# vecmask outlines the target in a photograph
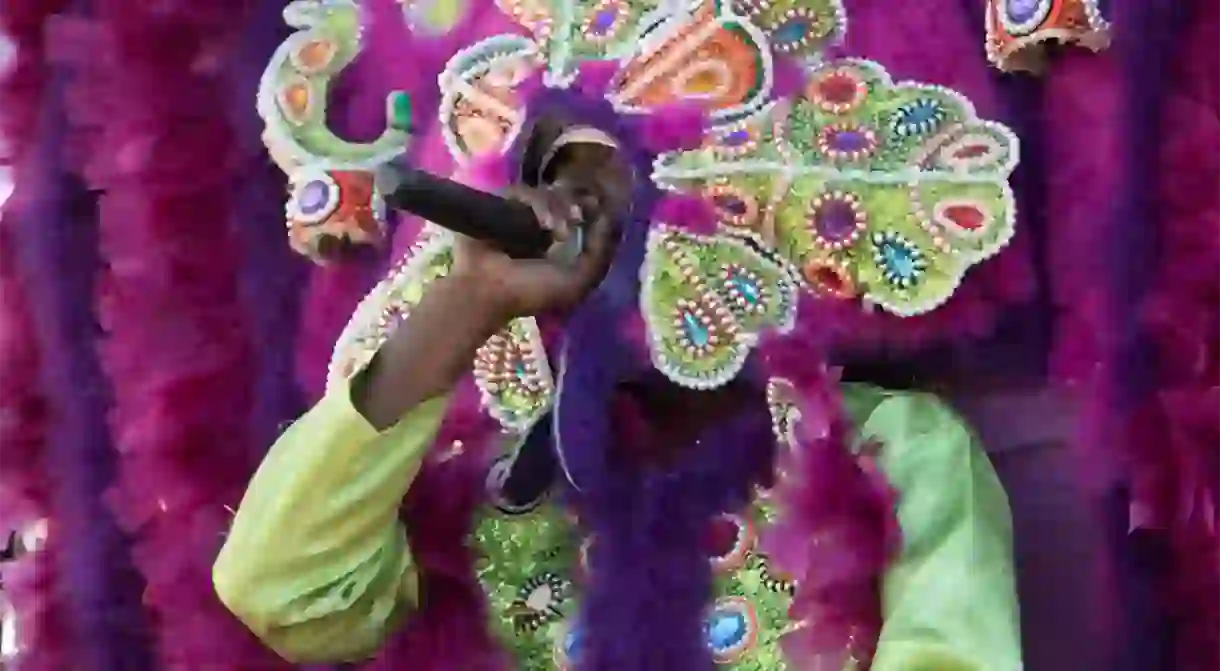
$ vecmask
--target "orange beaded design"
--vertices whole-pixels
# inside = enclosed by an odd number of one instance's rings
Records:
[[[1097,0],[988,0],[986,12],[986,52],[991,63],[1002,70],[1011,72],[1022,71],[1037,73],[1043,70],[1046,58],[1045,48],[1048,43],[1076,44],[1098,52],[1110,45],[1109,22],[1102,16]]]

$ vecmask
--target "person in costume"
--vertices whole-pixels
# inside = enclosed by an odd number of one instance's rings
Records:
[[[349,662],[371,658],[401,628],[414,631],[420,669],[783,669],[1019,669],[1021,662],[1006,497],[971,429],[944,402],[929,394],[839,383],[827,365],[824,329],[797,316],[812,301],[845,303],[902,316],[925,313],[947,300],[969,267],[1000,251],[1012,232],[1013,203],[1006,179],[1018,159],[1015,139],[1001,125],[977,119],[967,100],[944,88],[892,81],[879,65],[865,61],[809,59],[842,32],[843,7],[830,2],[668,4],[612,1],[515,3],[506,8],[527,33],[494,35],[454,54],[441,78],[440,134],[464,181],[524,198],[562,242],[577,238],[585,251],[575,260],[519,261],[426,224],[416,245],[359,307],[336,348],[327,394],[275,443],[249,487],[213,571],[220,599],[274,650],[294,662]],[[270,149],[290,174],[289,235],[294,248],[318,258],[386,235],[379,199],[393,185],[382,166],[404,153],[406,93],[391,93],[388,129],[372,144],[348,143],[325,130],[325,83],[358,53],[360,16],[353,2],[293,2],[285,16],[301,30],[276,55],[259,97]],[[443,581],[423,520],[397,514],[403,499],[419,499],[455,468],[478,475],[439,495],[485,503],[470,536],[482,598],[473,604],[493,638],[474,633],[455,645]],[[460,383],[471,368],[481,407],[499,426],[471,422]],[[488,448],[506,435],[517,447],[501,457]]]

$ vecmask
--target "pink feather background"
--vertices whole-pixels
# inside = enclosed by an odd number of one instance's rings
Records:
[[[239,278],[248,262],[232,195],[244,169],[232,111],[253,106],[235,99],[226,81],[250,6],[237,0],[183,0],[153,3],[102,0],[54,25],[49,19],[69,8],[62,0],[4,0],[0,25],[18,47],[16,64],[0,84],[0,136],[8,139],[0,160],[13,168],[18,193],[0,218],[0,515],[10,525],[50,515],[55,466],[46,462],[50,401],[39,379],[47,356],[33,328],[27,279],[11,251],[17,244],[9,215],[42,191],[33,150],[40,103],[53,68],[67,73],[72,127],[64,148],[93,189],[106,189],[100,201],[100,245],[105,262],[95,304],[105,333],[96,346],[115,391],[110,425],[121,466],[107,503],[130,537],[132,553],[148,585],[143,596],[155,631],[160,669],[274,669],[286,666],[255,642],[220,606],[211,592],[208,569],[264,441],[246,414],[256,401],[250,374],[275,346],[295,348],[297,376],[310,399],[319,395],[331,346],[355,303],[378,277],[378,265],[312,271],[296,339],[284,345],[259,340]],[[1007,311],[1045,290],[1056,315],[1050,372],[1087,404],[1078,442],[1083,471],[1103,486],[1128,470],[1136,474],[1133,522],[1163,531],[1175,555],[1163,589],[1164,606],[1181,632],[1179,658],[1189,671],[1218,669],[1220,557],[1215,526],[1220,476],[1220,290],[1220,194],[1220,70],[1215,53],[1220,23],[1216,2],[1197,0],[1198,14],[1179,38],[1167,79],[1155,161],[1158,246],[1151,292],[1140,303],[1139,331],[1157,365],[1134,413],[1114,413],[1123,370],[1114,364],[1120,344],[1104,252],[1112,219],[1099,215],[1125,186],[1115,166],[1128,160],[1129,129],[1116,118],[1139,93],[1126,85],[1117,49],[1100,54],[1074,53],[1055,61],[1040,88],[1040,115],[1056,134],[1047,144],[1044,212],[1022,213],[1022,227],[1006,254],[972,272],[968,286],[943,310],[917,321],[855,315],[827,305],[824,318],[861,341],[907,351],[948,338],[988,336]],[[477,492],[477,462],[432,461],[403,513],[422,538],[440,539],[417,547],[430,593],[448,595],[430,606],[435,627],[417,625],[395,639],[372,668],[401,668],[425,658],[448,669],[472,646],[499,664],[480,630],[480,597],[468,574],[474,558],[460,550]],[[935,0],[895,17],[892,2],[848,1],[852,21],[845,52],[879,60],[896,76],[947,85],[967,93],[984,117],[1004,116],[996,79],[982,57],[982,25],[955,0]],[[353,134],[375,125],[388,81],[413,92],[423,109],[435,95],[435,73],[457,43],[510,28],[489,2],[471,12],[449,37],[408,43],[422,56],[418,61],[391,58],[408,40],[398,21],[375,21],[367,55],[345,80]],[[56,566],[64,565],[54,519],[47,548],[5,572],[6,588],[27,618],[23,631],[31,650],[23,668],[62,671],[77,662]],[[862,546],[848,578],[868,590],[893,536],[882,534]],[[485,431],[468,389],[441,442]],[[888,501],[885,489],[861,487],[850,513],[874,527]],[[414,160],[444,173],[450,168],[435,133],[423,133]],[[1047,282],[1039,288],[1031,219],[1046,220]],[[853,464],[808,462],[810,480]],[[387,0],[369,0],[374,16],[393,17],[398,8]],[[797,572],[817,558],[780,548]],[[401,251],[413,228],[409,221],[399,227],[393,249]]]

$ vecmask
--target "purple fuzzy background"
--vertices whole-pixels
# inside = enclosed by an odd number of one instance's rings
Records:
[[[1162,383],[1135,328],[1134,297],[1151,285],[1158,269],[1146,252],[1160,244],[1152,165],[1165,170],[1216,170],[1198,162],[1156,160],[1166,68],[1174,57],[1174,39],[1191,20],[1216,22],[1199,10],[1207,1],[1167,3],[1111,2],[1118,29],[1115,45],[1103,55],[1072,52],[1056,60],[1044,80],[1000,75],[988,69],[982,53],[982,3],[974,0],[927,0],[915,11],[897,12],[892,0],[847,1],[851,21],[846,52],[879,60],[895,75],[956,87],[975,99],[982,114],[1009,122],[1023,140],[1023,163],[1014,179],[1021,211],[1021,234],[1003,260],[982,269],[954,318],[904,340],[904,347],[962,328],[980,338],[914,364],[922,375],[945,380],[966,396],[977,396],[974,387],[1016,386],[1041,422],[1064,427],[1052,435],[1025,436],[987,403],[961,403],[996,450],[994,459],[1013,500],[1027,656],[1030,671],[1171,668],[1155,642],[1164,632],[1158,588],[1172,554],[1155,529],[1128,537],[1126,501],[1109,486],[1120,462],[1116,426],[1126,409],[1143,405]],[[36,336],[48,358],[37,383],[55,411],[43,456],[54,539],[55,585],[63,636],[45,640],[77,668],[100,671],[153,669],[151,636],[159,649],[178,645],[165,631],[191,632],[193,619],[162,610],[160,617],[184,617],[163,629],[142,609],[128,545],[98,501],[115,476],[112,434],[105,421],[114,398],[95,351],[94,277],[99,258],[97,205],[68,174],[59,148],[63,132],[61,92],[11,86],[5,104],[43,107],[42,119],[6,128],[40,138],[23,162],[19,192],[4,221],[20,234],[18,268],[34,312]],[[262,156],[252,98],[257,73],[282,35],[278,1],[227,16],[246,25],[228,36],[226,77],[207,112],[226,115],[234,133],[232,159],[223,170],[242,179],[227,206],[240,263],[216,265],[213,273],[241,272],[240,292],[227,304],[241,330],[233,336],[255,347],[249,364],[217,390],[214,409],[243,435],[229,456],[252,463],[278,431],[319,391],[331,345],[352,306],[377,277],[382,262],[340,270],[311,269],[288,253],[280,222],[280,177]],[[370,131],[389,81],[414,92],[425,109],[434,80],[365,57],[339,93],[344,125],[355,137]],[[37,35],[54,3],[10,0],[0,10],[10,31]],[[1053,393],[1049,408],[1036,400],[1049,373],[1081,409],[1076,415]],[[1186,88],[1217,74],[1208,68],[1175,72],[1176,86]],[[395,646],[380,668],[405,668],[413,648]],[[1123,445],[1141,467],[1153,469],[1166,458]],[[217,280],[193,275],[173,280],[181,292]],[[496,27],[467,24],[459,34],[490,34]],[[269,668],[266,662],[246,661],[222,668]],[[1171,430],[1157,418],[1151,441]],[[1199,378],[1204,399],[1216,382]],[[1177,546],[1179,562],[1199,555]],[[40,37],[22,39],[26,49],[38,49]],[[121,486],[138,489],[146,481],[136,478]],[[70,102],[86,113],[88,97]],[[1083,483],[1073,473],[1101,474]],[[1208,585],[1204,566],[1194,585]],[[224,401],[224,392],[253,403]],[[199,622],[203,633],[223,624]],[[1204,657],[1195,668],[1211,671]]]

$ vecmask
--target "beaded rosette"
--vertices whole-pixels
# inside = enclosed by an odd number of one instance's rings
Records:
[[[531,79],[553,89],[580,90],[582,67],[594,61],[616,65],[603,97],[622,113],[640,115],[673,103],[700,104],[710,123],[701,146],[654,156],[652,182],[671,199],[703,199],[715,217],[714,226],[697,229],[675,215],[683,208],[653,208],[639,301],[652,364],[672,381],[690,389],[712,389],[735,378],[764,331],[792,328],[802,293],[906,316],[928,312],[948,300],[971,267],[1000,251],[1013,234],[1015,207],[1008,179],[1018,160],[1018,141],[1003,125],[980,119],[969,101],[952,90],[929,84],[893,81],[881,65],[862,59],[821,60],[818,53],[844,33],[846,15],[838,0],[662,2],[658,0],[503,0],[497,4],[522,27],[521,33],[490,36],[455,53],[440,77],[440,126],[445,146],[459,164],[504,153],[526,124]],[[285,13],[300,30],[279,50],[265,78],[259,105],[272,137],[297,158],[288,227],[327,227],[330,215],[310,219],[312,182],[330,178],[342,200],[344,171],[368,169],[401,153],[409,124],[402,95],[391,94],[388,127],[381,139],[365,144],[343,142],[324,129],[325,82],[359,52],[360,31],[351,0],[298,0]],[[497,626],[525,669],[569,668],[579,659],[581,635],[573,604],[588,566],[575,526],[557,509],[543,507],[521,515],[487,517],[476,533],[488,559],[480,574],[489,592]],[[718,576],[716,600],[707,620],[708,643],[720,663],[758,671],[784,668],[776,642],[786,629],[793,585],[771,572],[756,545],[755,526],[769,515],[764,497],[755,509],[716,521],[709,552]],[[552,408],[558,390],[536,322],[519,318],[479,349],[473,372],[486,410],[512,434],[523,435]],[[367,363],[431,282],[450,268],[452,236],[429,226],[415,247],[362,302],[336,344],[328,381],[334,385]],[[777,437],[787,445],[798,416],[792,390],[777,380],[768,390]],[[793,95],[776,93],[778,60],[802,64],[807,83]],[[296,53],[320,40],[336,40],[326,64],[302,71]],[[342,226],[350,242],[372,238],[367,225]]]
[[[1023,71],[1036,73],[1042,70],[1045,59],[1044,49],[1048,43],[1074,44],[1096,51],[1104,50],[1110,44],[1110,24],[1103,14],[1100,0],[986,0],[986,49],[989,61],[1000,69],[1008,72]]]

